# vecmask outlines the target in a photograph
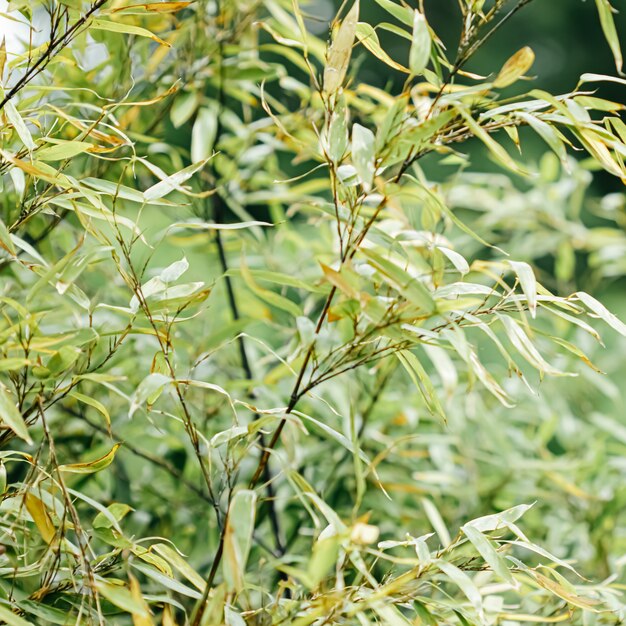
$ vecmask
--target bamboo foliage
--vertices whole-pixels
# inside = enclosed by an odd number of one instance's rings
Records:
[[[625,84],[614,7],[600,0],[595,8],[619,75],[584,74],[566,95],[532,88],[533,51],[525,46],[485,77],[471,72],[473,57],[532,0],[459,1],[460,33],[457,50],[447,49],[429,21],[427,5],[375,0],[390,21],[371,25],[365,0],[343,5],[324,39],[315,34],[307,7],[293,0],[246,0],[131,2],[124,0],[10,0],[1,18],[8,31],[0,50],[0,171],[2,188],[0,222],[0,479],[1,487],[0,619],[9,624],[363,624],[618,624],[623,618],[620,577],[623,521],[608,502],[621,503],[619,448],[623,428],[590,402],[613,388],[600,374],[602,337],[626,336],[626,325],[592,294],[600,280],[623,276],[623,196],[585,200],[594,168],[626,182],[624,104],[601,98],[604,83]],[[362,78],[361,61],[396,72],[401,89],[380,90]],[[541,141],[549,153],[537,164],[525,154],[528,136]],[[499,174],[480,174],[468,152],[482,151]],[[403,59],[381,45],[383,30],[405,42]],[[580,220],[586,203],[609,224],[595,229]],[[610,448],[608,467],[584,444],[593,438]],[[588,256],[589,280],[576,284],[576,254]],[[612,552],[590,519],[604,519],[616,545]],[[554,256],[555,272],[542,269],[544,255]]]

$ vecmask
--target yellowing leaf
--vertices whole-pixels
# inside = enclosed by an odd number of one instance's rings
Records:
[[[376,57],[391,67],[405,73],[409,73],[409,70],[405,67],[393,60],[381,46],[378,36],[372,25],[361,22],[357,24],[356,35],[361,44],[362,44]]]
[[[35,161],[31,163],[26,162],[3,150],[0,150],[0,155],[28,175],[65,188],[69,188],[73,186],[68,178],[47,164]]]
[[[113,21],[98,19],[93,19],[90,26],[92,29],[101,30],[124,34],[130,34],[149,38],[164,46],[171,47],[171,45],[147,29],[137,26]]]
[[[129,583],[131,595],[137,605],[142,607],[142,612],[133,611],[132,614],[133,626],[155,626],[150,616],[148,606],[143,597],[139,583],[137,579],[133,575],[129,573]]]
[[[329,283],[338,288],[343,293],[352,298],[358,298],[358,292],[342,274],[342,273],[322,263],[320,263],[322,269],[325,276]]]
[[[535,579],[539,585],[553,593],[567,602],[567,603],[585,610],[594,610],[600,602],[594,599],[582,597],[575,593],[574,594],[558,583],[536,571],[528,571]]]
[[[88,474],[95,473],[104,469],[110,465],[114,459],[116,453],[121,444],[115,444],[111,450],[105,455],[93,461],[73,464],[68,464],[59,466],[59,470],[65,472],[83,474]]]
[[[162,626],[178,626],[174,620],[173,613],[170,606],[167,603],[164,607],[162,617]]]
[[[110,602],[119,608],[134,616],[149,617],[145,608],[145,604],[136,600],[130,590],[124,586],[114,584],[104,581],[96,581],[96,588],[99,593]]]
[[[176,550],[164,543],[160,543],[152,546],[152,548],[166,560],[173,567],[197,588],[203,591],[206,586],[204,579],[189,564]]]
[[[191,0],[186,1],[163,2],[136,4],[120,7],[116,7],[105,13],[126,13],[141,9],[146,12],[161,13],[171,13],[179,11],[185,8],[191,4]]]
[[[45,542],[49,544],[54,540],[56,534],[56,530],[49,514],[43,501],[28,491],[25,496],[25,505],[35,524]]]
[[[484,128],[468,113],[463,108],[458,107],[461,114],[464,118],[469,129],[475,136],[482,141],[489,150],[497,162],[514,172],[519,174],[524,172],[502,145],[493,139],[487,130]]]
[[[530,47],[524,47],[507,60],[493,83],[495,88],[504,88],[510,86],[522,77],[532,66],[535,59],[535,55],[533,51]]]
[[[328,50],[323,82],[324,91],[329,94],[336,92],[342,85],[346,75],[351,55],[352,47],[354,43],[359,13],[359,0],[356,0],[354,4],[349,12],[341,23]]]

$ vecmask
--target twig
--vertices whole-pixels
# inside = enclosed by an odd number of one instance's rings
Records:
[[[23,88],[33,79],[43,71],[54,57],[65,47],[70,43],[73,37],[81,27],[85,25],[95,12],[99,10],[108,0],[96,0],[85,14],[75,22],[73,26],[58,39],[51,39],[46,50],[33,65],[28,68],[28,69],[16,84],[6,93],[4,98],[0,102],[0,110]]]

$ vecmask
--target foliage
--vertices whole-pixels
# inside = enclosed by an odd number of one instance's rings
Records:
[[[532,49],[523,47],[487,77],[471,72],[472,57],[531,0],[459,0],[461,38],[455,54],[445,49],[422,6],[377,0],[390,21],[369,25],[358,1],[341,8],[326,42],[313,33],[306,6],[286,0],[161,1],[10,0],[2,23],[13,25],[0,50],[2,130],[0,392],[3,553],[0,557],[0,619],[9,624],[441,624],[616,624],[622,621],[624,427],[611,417],[614,389],[592,360],[614,364],[593,344],[626,326],[588,291],[624,274],[623,195],[593,200],[586,190],[596,169],[626,181],[624,105],[601,98],[603,83],[626,84],[622,77],[588,73],[564,96],[522,86],[535,61]],[[597,14],[620,76],[623,58],[609,0],[596,0]],[[361,77],[362,62],[403,77],[402,93],[375,88]],[[404,58],[392,58],[380,44],[383,31],[406,42]],[[551,151],[537,165],[521,148],[536,136]],[[471,162],[482,151],[503,173],[482,174]]]

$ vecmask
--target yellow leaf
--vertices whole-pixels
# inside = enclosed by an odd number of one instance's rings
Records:
[[[105,455],[93,461],[89,462],[63,465],[59,466],[59,471],[82,474],[91,474],[102,470],[109,466],[114,459],[116,453],[121,444],[115,444],[111,450]]]
[[[155,626],[150,616],[148,606],[143,597],[138,580],[133,575],[129,573],[129,582],[132,599],[143,608],[143,613],[135,612],[132,613],[133,626]]]
[[[535,579],[540,586],[546,589],[567,602],[569,604],[585,610],[597,610],[596,608],[600,601],[590,598],[582,597],[567,590],[563,586],[538,572],[534,571],[530,571],[530,573]]]
[[[356,0],[352,8],[341,23],[336,33],[328,50],[326,66],[324,70],[324,91],[329,94],[336,92],[341,86],[344,80],[348,67],[355,38],[359,11],[359,0]]]
[[[25,505],[42,537],[46,543],[51,544],[54,539],[56,534],[56,530],[49,514],[44,504],[40,499],[29,492],[25,496]]]
[[[122,7],[117,7],[105,13],[116,13],[132,11],[142,9],[147,12],[162,13],[171,13],[179,11],[185,8],[191,4],[191,0],[187,1],[165,2],[135,4]]]
[[[360,42],[365,47],[380,60],[382,61],[391,67],[405,73],[410,73],[408,69],[395,61],[389,56],[381,46],[377,35],[373,27],[366,23],[358,23],[356,31],[356,36]]]
[[[162,618],[162,626],[178,626],[174,620],[173,616],[172,611],[169,605],[165,605],[164,608]]]
[[[532,66],[535,59],[535,55],[533,51],[530,47],[524,47],[508,59],[500,71],[494,82],[494,87],[499,88],[504,88],[510,86],[523,76]]]
[[[6,44],[4,36],[0,45],[0,78],[1,78],[4,72],[4,68],[6,60]]]
[[[320,265],[328,282],[337,288],[346,295],[352,298],[358,298],[360,293],[349,283],[341,273],[322,263]]]

